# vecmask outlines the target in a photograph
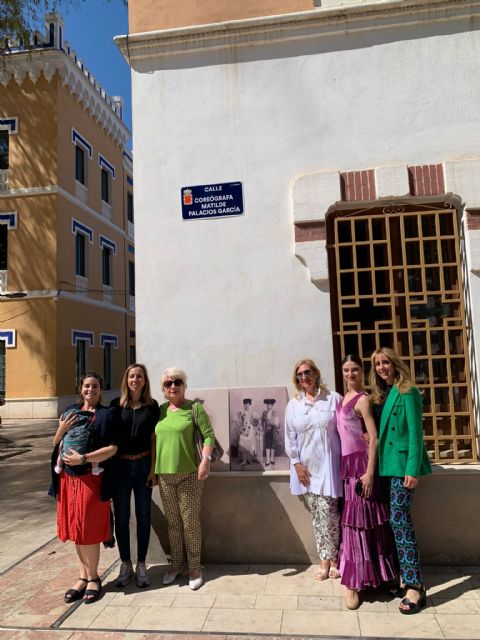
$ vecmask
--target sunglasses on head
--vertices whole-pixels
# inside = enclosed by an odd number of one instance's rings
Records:
[[[173,380],[168,380],[164,382],[164,387],[167,388],[171,388],[172,385],[179,387],[183,384],[183,380],[179,378],[177,378]]]

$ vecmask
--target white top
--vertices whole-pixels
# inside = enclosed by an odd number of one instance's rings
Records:
[[[290,400],[286,409],[285,424],[285,448],[291,462],[290,467],[290,486],[292,494],[299,495],[309,492],[314,494],[332,497],[341,497],[343,493],[343,484],[340,476],[341,454],[341,446],[336,427],[336,405],[342,401],[342,396],[335,392],[327,391],[318,393],[313,402],[307,399],[303,391],[299,399],[294,398]],[[299,482],[294,465],[299,462],[306,466],[311,475],[309,487],[305,487]]]

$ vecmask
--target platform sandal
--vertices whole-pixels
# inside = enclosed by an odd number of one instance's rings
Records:
[[[92,579],[88,580],[88,583],[96,583],[100,586],[98,590],[94,589],[86,589],[83,596],[83,600],[85,604],[89,604],[94,602],[98,600],[102,591],[102,586],[101,581],[99,577],[95,578],[97,579]]]
[[[66,591],[64,595],[64,601],[66,604],[70,604],[81,599],[86,591],[86,584],[88,584],[88,580],[84,578],[80,577],[78,580],[86,583],[84,588],[79,590],[72,588]]]
[[[399,612],[405,615],[410,615],[415,614],[420,612],[420,610],[426,606],[426,591],[425,586],[422,584],[418,586],[414,585],[405,585],[405,593],[410,589],[418,592],[420,595],[418,602],[413,602],[408,598],[406,597],[401,600],[401,605],[408,607],[404,609],[399,606]]]

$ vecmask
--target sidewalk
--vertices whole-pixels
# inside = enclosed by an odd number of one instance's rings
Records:
[[[59,543],[55,538],[55,512],[45,493],[48,477],[47,453],[54,423],[25,421],[25,425],[5,425],[0,435],[10,438],[26,432],[34,446],[31,450],[0,462],[0,558],[5,569],[0,571],[0,639],[119,640],[189,640],[196,637],[224,640],[242,635],[244,640],[253,640],[255,635],[340,638],[451,638],[480,639],[480,568],[425,568],[425,578],[428,589],[428,607],[417,616],[402,616],[397,612],[398,600],[391,600],[380,591],[368,594],[358,611],[346,611],[343,601],[343,590],[338,580],[315,581],[311,566],[245,565],[209,565],[205,567],[206,583],[199,591],[191,592],[185,579],[167,587],[162,586],[162,576],[166,566],[151,567],[152,586],[140,591],[133,582],[126,588],[119,590],[112,585],[118,570],[117,549],[102,551],[100,569],[103,573],[104,596],[91,606],[79,603],[69,606],[63,603],[63,592],[78,578],[73,545]]]

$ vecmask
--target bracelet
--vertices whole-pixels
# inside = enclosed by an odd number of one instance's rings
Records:
[[[87,462],[87,456],[88,455],[84,454],[82,460],[82,464],[86,464]]]
[[[212,459],[211,455],[203,455],[202,457],[202,461],[208,460],[210,463]]]

